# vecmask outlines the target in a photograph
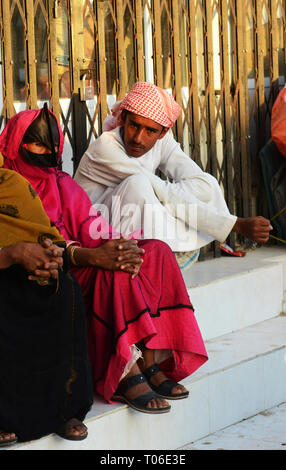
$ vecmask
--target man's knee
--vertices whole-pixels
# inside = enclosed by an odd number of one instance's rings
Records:
[[[149,180],[146,176],[140,174],[136,174],[128,177],[121,183],[120,193],[122,200],[126,203],[132,203],[141,206],[147,203],[154,204],[156,196]]]
[[[142,174],[135,174],[125,178],[124,182],[124,186],[133,192],[141,194],[145,192],[146,190],[147,189],[152,188],[149,178]]]

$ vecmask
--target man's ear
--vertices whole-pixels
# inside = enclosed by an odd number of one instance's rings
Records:
[[[169,129],[168,127],[164,127],[162,131],[161,132],[160,137],[159,135],[159,139],[162,139],[166,134],[169,130]]]

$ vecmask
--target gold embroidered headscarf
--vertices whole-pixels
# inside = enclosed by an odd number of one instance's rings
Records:
[[[0,247],[6,246],[20,242],[26,242],[41,243],[44,239],[49,238],[56,243],[65,241],[56,228],[51,226],[49,217],[46,215],[40,199],[28,181],[19,174],[11,170],[2,168],[3,162],[3,157],[0,152]]]

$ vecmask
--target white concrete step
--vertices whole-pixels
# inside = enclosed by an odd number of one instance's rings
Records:
[[[286,402],[282,404],[267,410],[263,411],[258,414],[199,440],[182,447],[180,451],[195,450],[286,450]]]
[[[195,314],[204,339],[208,340],[274,317],[286,311],[286,248],[274,247],[260,248],[248,253],[244,258],[228,257],[224,256],[220,258],[197,263],[183,274],[190,298],[195,308]]]
[[[206,343],[209,361],[189,378],[185,379],[184,384],[190,389],[190,398],[172,402],[172,411],[159,417],[136,412],[125,405],[119,404],[109,405],[97,399],[87,418],[89,437],[80,443],[75,443],[63,440],[56,436],[51,435],[34,442],[15,445],[12,449],[29,450],[69,450],[83,449],[116,450],[177,449],[201,438],[286,401],[286,315],[281,315],[211,340]]]

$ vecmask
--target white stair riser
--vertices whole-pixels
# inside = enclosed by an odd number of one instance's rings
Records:
[[[230,332],[235,331],[279,315],[283,310],[283,269],[282,264],[271,264],[267,267],[263,268],[213,282],[209,284],[187,289],[195,310],[195,315],[205,341],[221,336]]]

